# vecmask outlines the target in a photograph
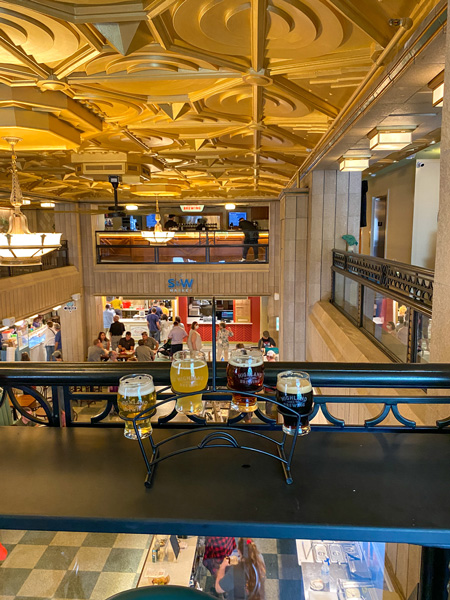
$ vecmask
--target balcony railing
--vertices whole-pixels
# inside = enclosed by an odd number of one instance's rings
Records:
[[[112,232],[98,231],[96,234],[97,264],[153,264],[184,263],[207,264],[251,262],[268,263],[269,231],[258,231],[258,238],[244,243],[244,233],[240,231],[208,231],[176,232],[173,238],[164,245],[152,245],[138,232]]]
[[[62,240],[60,248],[43,256],[42,259],[42,264],[37,266],[19,266],[15,267],[11,266],[6,266],[0,267],[0,278],[16,276],[64,267],[69,265],[68,245],[67,240]]]
[[[332,279],[332,303],[340,310],[393,360],[399,362],[429,362],[430,352],[431,324],[434,272],[430,270],[392,261],[334,249],[333,254]]]
[[[274,393],[278,372],[290,370],[301,370],[309,372],[314,390],[315,409],[310,419],[318,418],[312,427],[318,430],[347,431],[381,431],[392,432],[419,431],[450,433],[450,394],[444,395],[433,394],[433,390],[450,390],[450,365],[438,364],[419,365],[323,363],[265,363],[264,389],[259,400],[260,409],[251,422],[244,421],[245,414],[230,413],[225,420],[211,409],[206,420],[222,427],[237,424],[254,429],[281,429],[269,400]],[[64,413],[64,424],[72,427],[123,427],[123,420],[109,416],[116,405],[117,392],[111,390],[111,386],[118,386],[120,377],[133,373],[150,373],[158,389],[158,400],[170,396],[170,362],[132,363],[16,363],[0,366],[0,409],[8,400],[13,411],[43,425],[57,426],[61,424],[60,415]],[[418,425],[410,410],[405,417],[404,410],[421,405],[431,405],[448,408],[442,419]],[[197,421],[180,422],[168,407],[166,413],[153,416],[154,428],[186,427],[198,427],[206,423]],[[217,364],[216,387],[226,391],[226,365]],[[202,395],[207,407],[213,402],[231,400],[231,395],[218,397],[206,388]],[[33,406],[33,415],[25,409],[22,394],[27,396],[29,404]],[[85,406],[91,407],[85,417],[74,409]],[[348,396],[335,391],[340,387],[349,390]],[[360,421],[362,405],[366,405],[366,411]],[[212,374],[210,369],[209,389],[213,385]],[[352,395],[361,392],[361,388],[368,390],[364,395]],[[344,415],[344,404],[350,417]],[[386,389],[385,393],[379,393],[379,389]],[[355,408],[353,414],[349,407]]]

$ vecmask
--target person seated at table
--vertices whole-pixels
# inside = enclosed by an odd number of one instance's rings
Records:
[[[258,347],[259,349],[263,349],[267,347],[276,347],[276,343],[275,341],[270,335],[269,331],[265,330],[264,332],[263,330],[262,336],[260,339],[258,343]]]
[[[140,339],[138,342],[138,345],[135,351],[136,358],[138,362],[153,361],[153,353],[150,347],[145,344],[144,339]]]
[[[118,354],[115,350],[111,350],[109,353],[109,357],[107,362],[118,362]]]
[[[23,351],[21,355],[21,361],[31,361],[30,357],[28,353],[28,352]]]
[[[60,350],[56,350],[52,355],[52,361],[61,362],[63,361],[62,357],[62,353]]]
[[[100,340],[97,338],[93,340],[92,345],[88,349],[88,353],[87,362],[101,362],[102,358],[103,357],[108,355],[108,352],[104,349]]]
[[[131,337],[131,332],[127,331],[124,337],[119,340],[118,346],[119,352],[130,352],[134,351],[135,344],[135,340]]]
[[[98,337],[98,338],[101,342],[103,348],[105,348],[108,352],[110,349],[110,345],[111,345],[110,341],[107,337],[105,332],[104,331],[100,331]]]
[[[144,345],[150,349],[153,357],[156,353],[159,347],[159,344],[156,339],[150,336],[149,336],[147,332],[142,332],[142,340],[144,343]],[[138,343],[141,341],[140,339]]]
[[[245,347],[246,346],[242,343],[237,343],[236,345],[236,349],[244,349]]]

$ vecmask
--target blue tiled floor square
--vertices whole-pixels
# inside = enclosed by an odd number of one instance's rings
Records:
[[[279,575],[278,576],[279,571],[278,566],[278,556],[275,554],[263,554],[263,556],[266,568],[266,579],[278,579]]]
[[[277,550],[279,554],[297,554],[296,544],[296,540],[288,539],[280,539],[282,540],[277,540]]]
[[[304,600],[303,590],[303,586],[302,581],[287,580],[279,579],[279,592],[280,600]]]

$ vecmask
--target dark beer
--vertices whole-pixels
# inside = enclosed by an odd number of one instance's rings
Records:
[[[309,417],[313,409],[313,394],[310,379],[308,374],[304,372],[297,372],[287,371],[278,374],[277,381],[277,389],[276,394],[277,400],[283,406],[278,406],[278,410],[283,416],[284,420],[283,431],[289,435],[294,435],[298,422],[298,418],[290,411],[283,408],[285,407],[290,408],[300,417],[298,435],[305,435],[310,432]]]
[[[264,367],[262,353],[258,350],[252,350],[240,349],[232,352],[227,367],[227,380],[228,388],[234,391],[239,392],[258,393],[263,389],[264,377]],[[256,398],[248,397],[235,393],[233,395],[232,408],[241,412],[254,412],[257,408],[257,402]]]

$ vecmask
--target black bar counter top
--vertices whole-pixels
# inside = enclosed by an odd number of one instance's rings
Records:
[[[137,442],[125,439],[120,428],[46,428],[0,427],[0,528],[141,533],[165,533],[290,538],[342,539],[366,541],[402,542],[438,546],[450,544],[450,435],[443,433],[392,433],[314,432],[298,441],[292,468],[294,483],[289,486],[285,482],[280,463],[272,458],[239,449],[206,449],[176,456],[158,465],[151,490],[144,487],[145,467]],[[156,430],[155,440],[176,433],[172,431]],[[204,435],[198,431],[192,435],[197,444]],[[186,444],[182,437],[176,444]]]

